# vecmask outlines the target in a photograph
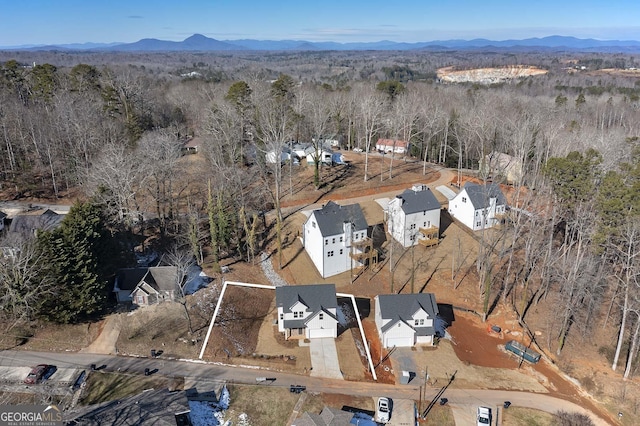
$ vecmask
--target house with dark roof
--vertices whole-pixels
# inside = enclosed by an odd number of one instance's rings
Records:
[[[312,211],[303,225],[302,234],[302,243],[307,253],[323,278],[332,276],[364,266],[374,252],[371,240],[367,235],[368,225],[360,206],[356,204],[342,206],[330,201],[320,209]]]
[[[308,339],[330,337],[337,338],[337,302],[335,284],[316,284],[312,285],[282,286],[276,288],[276,297],[278,330],[284,334],[285,339],[296,338],[304,338]]]
[[[480,184],[472,182],[466,182],[461,191],[450,201],[448,210],[451,216],[462,223],[469,228],[474,231],[493,227],[500,224],[504,219],[507,207],[507,201],[499,186],[494,183]]]
[[[330,407],[325,406],[319,414],[306,412],[299,418],[294,421],[291,425],[294,426],[343,426],[353,424],[352,420],[354,417],[354,413],[349,412]],[[376,425],[372,421],[370,425]]]
[[[140,306],[150,305],[166,301],[172,301],[176,299],[178,294],[178,274],[176,266],[157,266],[153,267],[127,268],[118,270],[116,274],[113,291],[116,295],[118,303],[131,303]]]
[[[383,347],[388,348],[395,347],[411,347],[415,345],[433,345],[436,333],[435,324],[436,318],[439,313],[434,294],[428,293],[418,293],[416,294],[397,294],[379,295],[375,297],[375,322]]]
[[[21,213],[14,216],[9,227],[9,232],[17,234],[25,238],[33,237],[40,231],[49,231],[58,227],[61,223],[65,216],[66,215],[59,214],[49,209],[38,209]]]
[[[410,247],[417,244],[429,246],[438,244],[439,240],[440,216],[441,206],[435,196],[426,185],[417,184],[406,190],[389,201],[385,216],[388,232],[404,247]]]

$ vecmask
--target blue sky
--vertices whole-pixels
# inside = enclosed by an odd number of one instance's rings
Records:
[[[133,42],[145,37],[179,41],[197,32],[220,41],[247,38],[266,40],[296,39],[300,40],[348,42],[390,40],[400,42],[430,41],[458,38],[518,39],[551,35],[567,35],[582,38],[640,40],[640,0],[530,0],[405,0],[401,1],[361,0],[326,0],[322,2],[305,0],[91,0],[0,0],[0,11],[3,19],[0,28],[0,47],[30,44],[56,44],[80,42]]]

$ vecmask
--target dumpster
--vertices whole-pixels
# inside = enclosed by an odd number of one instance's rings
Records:
[[[506,342],[505,349],[515,354],[519,357],[529,362],[533,363],[537,363],[540,359],[541,355],[535,351],[531,349],[526,347],[520,343],[514,340]]]

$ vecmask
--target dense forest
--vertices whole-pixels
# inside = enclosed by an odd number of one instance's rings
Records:
[[[198,260],[204,251],[216,261],[226,255],[251,260],[260,250],[257,234],[265,210],[275,210],[275,235],[282,227],[280,204],[288,168],[265,161],[268,151],[281,152],[291,140],[318,144],[325,139],[338,139],[343,149],[361,148],[367,155],[379,137],[411,141],[415,160],[463,170],[478,170],[484,156],[493,152],[507,153],[523,162],[525,172],[513,185],[520,191],[501,241],[489,241],[478,257],[479,288],[488,314],[489,295],[499,294],[514,307],[522,321],[532,305],[554,304],[556,335],[541,343],[560,356],[567,338],[585,339],[598,327],[616,325],[609,346],[603,347],[614,370],[621,364],[625,378],[635,373],[640,341],[640,77],[608,70],[635,67],[637,56],[607,54],[476,52],[305,52],[248,54],[1,52],[0,57],[0,190],[4,200],[80,199],[58,230],[39,234],[36,241],[5,241],[0,245],[21,247],[0,259],[0,306],[12,325],[37,318],[60,322],[77,322],[108,309],[108,272],[133,260],[123,256],[147,222],[153,222],[161,241],[182,246]],[[438,67],[499,67],[518,64],[545,68],[548,74],[495,84],[443,84],[436,79]],[[184,143],[197,137],[206,164],[193,180],[185,179],[180,160]],[[503,241],[512,241],[512,250],[500,250]],[[321,176],[315,173],[314,187],[322,187]]]

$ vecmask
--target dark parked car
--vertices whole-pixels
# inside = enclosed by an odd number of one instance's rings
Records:
[[[27,384],[37,384],[47,379],[53,375],[57,369],[56,366],[44,364],[40,364],[33,368],[27,376],[24,381]]]

